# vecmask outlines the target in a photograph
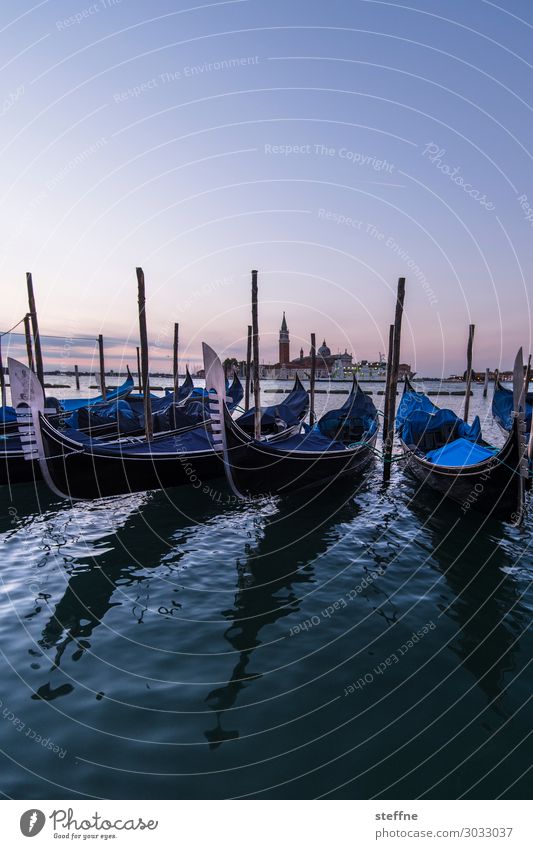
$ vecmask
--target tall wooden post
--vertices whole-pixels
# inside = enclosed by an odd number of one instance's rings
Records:
[[[392,323],[389,328],[389,338],[388,347],[387,364],[386,381],[384,401],[384,410],[383,431],[384,437],[388,433],[389,425],[389,383],[392,370],[392,362],[394,342],[394,326]]]
[[[490,371],[489,368],[486,368],[485,373],[484,385],[483,390],[483,397],[485,398],[487,397],[489,380],[489,375]]]
[[[493,396],[496,392],[498,387],[499,379],[499,369],[495,369],[494,376],[494,381]]]
[[[74,367],[75,381],[76,389],[79,390],[80,388],[79,371],[77,363]]]
[[[392,455],[394,436],[397,385],[400,353],[401,331],[405,293],[405,278],[401,277],[398,281],[394,328],[390,377],[388,381],[388,417],[387,430],[385,434],[384,451],[384,464],[383,477],[385,482],[390,479]]]
[[[531,353],[528,358],[528,362],[525,374],[524,385],[523,407],[524,411],[524,423],[526,423],[527,401],[527,396],[532,374],[531,364],[532,358]],[[533,416],[532,418],[527,446],[527,457],[530,464],[533,459]]]
[[[173,354],[173,390],[175,395],[177,394],[179,381],[178,352],[179,348],[179,324],[175,322],[174,327]]]
[[[98,337],[99,359],[100,387],[102,397],[104,402],[107,400],[107,391],[105,381],[105,373],[104,350],[103,337],[100,333]]]
[[[525,370],[524,383],[524,411],[525,409],[526,400],[531,378],[531,364],[532,356],[533,355],[529,354],[527,366]]]
[[[34,293],[33,289],[32,274],[28,272],[26,276],[28,296],[29,310],[32,325],[35,359],[36,374],[44,390],[44,372],[42,355],[37,314]]]
[[[258,319],[258,295],[257,270],[252,270],[252,338],[253,360],[253,383],[255,415],[254,416],[254,435],[256,440],[259,440],[261,435],[261,419],[260,396],[259,367],[259,342]]]
[[[1,344],[1,336],[0,339],[0,395],[1,407],[7,407],[6,398],[6,393],[5,376],[2,357]]]
[[[147,327],[145,305],[145,286],[144,273],[142,268],[138,267],[136,270],[138,286],[138,303],[140,334],[140,356],[142,380],[142,388],[144,404],[145,432],[147,441],[151,441],[153,437],[153,427],[149,381],[149,371],[148,348]]]
[[[467,349],[467,362],[466,385],[466,394],[464,412],[464,421],[468,423],[470,400],[470,396],[472,380],[472,363],[473,345],[475,329],[475,324],[469,324],[469,333]]]
[[[32,345],[30,322],[30,315],[28,312],[24,317],[24,325],[26,348],[27,352],[28,364],[31,371],[34,371],[34,363]]]
[[[311,333],[311,363],[310,386],[310,404],[309,421],[311,426],[313,426],[315,422],[315,392],[316,370],[316,338],[315,333]]]
[[[245,411],[249,411],[250,401],[250,388],[251,368],[252,346],[252,327],[250,324],[247,329],[247,349],[246,364],[245,387]]]
[[[142,382],[141,369],[140,352],[140,348],[137,346],[136,348],[137,362],[138,385],[139,392],[141,392]]]

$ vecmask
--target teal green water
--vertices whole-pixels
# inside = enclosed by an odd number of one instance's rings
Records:
[[[215,485],[213,498],[185,488],[73,505],[58,502],[43,488],[22,487],[1,493],[0,528],[3,544],[0,608],[0,700],[1,792],[16,798],[115,798],[416,798],[526,798],[530,796],[531,732],[531,519],[520,530],[467,516],[420,491],[396,465],[389,488],[381,485],[381,469],[376,465],[361,482],[344,484],[333,496],[303,495],[248,504],[228,504],[224,483]],[[501,441],[489,418],[489,406],[477,387],[472,410],[481,414],[487,435]]]

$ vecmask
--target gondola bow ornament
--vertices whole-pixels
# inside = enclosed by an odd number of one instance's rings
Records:
[[[56,487],[50,475],[45,456],[39,419],[40,415],[53,415],[57,410],[45,408],[45,401],[43,388],[35,373],[26,366],[13,358],[8,358],[8,366],[11,390],[12,404],[16,411],[19,433],[25,460],[30,461],[38,461],[43,479],[52,491],[61,498],[65,498],[65,494]]]
[[[214,449],[222,455],[225,473],[228,484],[233,493],[240,499],[245,499],[235,484],[230,463],[224,421],[226,403],[232,399],[226,396],[226,384],[224,372],[220,359],[214,350],[207,343],[202,343],[205,375],[205,387],[208,394],[209,413],[211,418]]]

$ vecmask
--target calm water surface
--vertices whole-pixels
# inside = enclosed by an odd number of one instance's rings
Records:
[[[229,798],[373,798],[526,798],[530,796],[531,671],[531,518],[519,529],[469,516],[459,520],[460,511],[420,492],[396,464],[389,488],[383,488],[378,464],[362,481],[346,483],[335,492],[232,505],[223,482],[215,482],[211,496],[185,488],[72,505],[59,502],[40,485],[1,490],[0,530],[3,543],[0,607],[0,724],[3,794],[17,798]],[[485,436],[500,444],[502,440],[490,418],[490,405],[477,386],[471,408],[483,418]],[[318,396],[319,405],[338,406],[339,397]],[[464,399],[449,398],[440,402],[458,410]]]

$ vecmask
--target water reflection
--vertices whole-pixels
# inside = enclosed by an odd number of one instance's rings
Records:
[[[173,493],[147,493],[122,499],[110,499],[106,502],[63,508],[46,518],[48,540],[53,541],[55,562],[68,577],[64,590],[42,630],[37,644],[44,651],[54,650],[51,672],[59,668],[64,654],[70,646],[75,647],[71,659],[78,662],[90,648],[94,632],[103,622],[112,607],[129,605],[136,621],[141,622],[147,609],[150,581],[159,567],[171,558],[174,571],[187,553],[186,541],[221,513],[220,504],[177,491]],[[31,698],[49,700],[71,693],[73,688],[71,684],[54,687],[46,681]],[[43,606],[51,599],[51,594],[38,592],[34,610],[25,616],[29,619],[42,612]],[[170,597],[163,607],[169,613],[180,607],[174,599]],[[138,589],[132,602],[127,590],[132,587]],[[168,592],[173,595],[176,588],[169,583]],[[33,649],[29,650],[34,657],[40,654]]]
[[[459,518],[454,507],[436,498],[413,498],[409,503],[409,509],[423,528],[422,534],[428,535],[432,549],[431,563],[441,572],[451,592],[452,600],[449,604],[440,604],[441,616],[448,616],[457,626],[456,638],[450,643],[450,648],[460,659],[463,665],[475,678],[495,710],[503,716],[510,715],[503,703],[506,690],[506,677],[516,669],[516,655],[519,649],[519,638],[527,626],[527,617],[520,603],[520,588],[509,567],[510,559],[505,543],[506,535],[512,532],[505,525],[472,514]]]
[[[359,507],[353,497],[353,487],[343,486],[308,501],[296,497],[279,499],[275,508],[257,528],[254,541],[248,545],[245,558],[237,561],[237,585],[233,607],[221,613],[231,623],[224,636],[239,656],[227,684],[212,691],[205,700],[216,714],[216,725],[204,732],[211,748],[216,748],[225,741],[239,738],[238,729],[226,730],[222,726],[223,714],[236,704],[240,693],[250,682],[262,676],[249,668],[255,649],[262,644],[260,631],[298,610],[303,587],[315,580],[315,564],[318,558],[337,542],[340,525],[352,522],[359,514]]]

